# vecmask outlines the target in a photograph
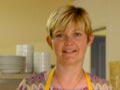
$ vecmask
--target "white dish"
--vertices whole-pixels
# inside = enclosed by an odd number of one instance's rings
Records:
[[[24,56],[20,56],[8,55],[2,55],[4,56],[0,55],[0,64],[5,64],[9,63],[7,64],[14,63],[24,63],[26,58]]]
[[[26,58],[24,56],[20,56],[8,55],[0,55],[0,72],[3,73],[17,73],[24,72],[25,68],[25,66]]]

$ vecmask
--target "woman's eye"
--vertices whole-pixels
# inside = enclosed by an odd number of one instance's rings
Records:
[[[55,38],[62,38],[63,36],[63,34],[57,34],[56,33]]]
[[[78,32],[77,32],[75,33],[74,34],[75,37],[80,37],[82,34]]]

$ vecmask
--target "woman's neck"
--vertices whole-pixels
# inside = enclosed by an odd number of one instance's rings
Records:
[[[71,66],[73,65],[69,66],[61,65],[56,65],[55,74],[56,75],[58,76],[56,77],[63,78],[65,77],[66,79],[66,77],[69,78],[73,77],[74,75],[75,78],[79,77],[83,75],[83,69],[81,65]]]
[[[69,88],[71,88],[75,87],[76,89],[77,85],[81,86],[79,84],[83,85],[82,84],[84,85],[85,81],[82,67],[78,66],[75,67],[71,66],[68,67],[68,66],[63,67],[65,66],[61,66],[57,65],[55,69],[55,73],[53,78],[54,82],[54,83],[55,86],[59,86],[58,84],[62,84],[60,86],[61,86],[65,88],[69,86]],[[83,80],[84,82],[81,84],[81,83]]]

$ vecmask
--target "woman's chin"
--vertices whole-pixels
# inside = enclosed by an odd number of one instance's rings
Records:
[[[64,59],[63,60],[64,64],[71,65],[78,63],[78,60],[73,58],[66,58]]]

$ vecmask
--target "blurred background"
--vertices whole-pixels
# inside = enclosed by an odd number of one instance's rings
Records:
[[[95,41],[92,46],[88,48],[85,59],[84,68],[87,72],[91,72],[97,75],[107,79],[111,81],[115,88],[118,88],[119,82],[115,82],[120,79],[120,69],[119,71],[120,65],[120,42],[119,38],[120,30],[120,9],[119,11],[120,5],[119,6],[120,1],[118,0],[67,0],[0,0],[0,55],[15,55],[16,53],[16,45],[21,44],[28,44],[33,45],[35,53],[36,52],[47,52],[51,53],[51,65],[55,65],[55,56],[51,48],[47,45],[46,40],[47,33],[46,28],[46,23],[50,13],[55,9],[59,7],[64,5],[68,5],[72,4],[79,7],[83,7],[87,10],[90,15],[92,22],[92,26],[95,36],[96,36]],[[0,78],[0,90],[15,90],[22,78],[18,79],[12,78],[5,79],[1,73],[0,75],[4,78]],[[120,88],[118,89],[115,90],[119,90]],[[8,85],[7,87],[5,86]]]

